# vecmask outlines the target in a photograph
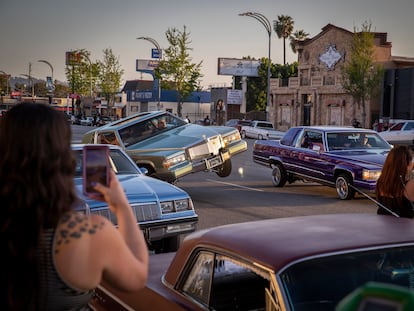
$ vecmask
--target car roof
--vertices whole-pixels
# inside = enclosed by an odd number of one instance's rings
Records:
[[[337,131],[356,132],[361,132],[359,131],[368,132],[377,132],[371,129],[361,128],[357,128],[350,126],[341,126],[321,125],[316,125],[314,126],[298,126],[294,128],[296,128],[311,129],[325,131]]]
[[[414,225],[411,219],[380,215],[372,214],[337,214],[290,217],[226,225],[196,232],[188,236],[180,247],[174,260],[184,261],[191,251],[198,247],[218,248],[227,253],[233,253],[252,262],[258,263],[275,271],[279,271],[293,263],[304,258],[311,258],[321,255],[334,254],[340,252],[348,252],[358,249],[363,249],[397,244],[414,243]],[[178,277],[178,271],[171,270],[166,274],[166,279]]]

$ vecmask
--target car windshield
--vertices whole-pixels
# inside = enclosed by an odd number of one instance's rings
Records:
[[[304,310],[311,311],[334,310],[339,301],[352,291],[368,282],[378,282],[402,286],[412,290],[414,289],[414,246],[404,246],[377,250],[372,250],[354,253],[350,253],[320,258],[298,263],[290,267],[280,275],[281,282],[291,308],[291,310]]]
[[[330,151],[340,150],[359,149],[363,148],[384,149],[389,149],[390,147],[385,140],[381,138],[378,134],[369,132],[333,132],[331,133],[327,133],[327,137],[328,147]]]
[[[168,114],[162,114],[164,115],[157,116],[153,118],[141,121],[121,129],[119,132],[119,134],[124,145],[127,147],[149,138],[149,137],[156,136],[164,132],[183,125],[187,124],[185,121],[172,115]]]
[[[109,152],[111,166],[114,171],[117,175],[134,174],[141,174],[141,173],[137,166],[127,158],[125,154],[123,154],[120,150],[114,149],[110,149],[110,154]],[[76,161],[76,166],[75,177],[82,177],[83,157],[83,150],[74,150]]]

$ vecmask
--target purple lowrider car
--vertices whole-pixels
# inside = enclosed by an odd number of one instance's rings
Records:
[[[291,127],[280,140],[256,141],[253,148],[253,162],[272,168],[272,182],[277,187],[283,187],[287,181],[291,183],[298,180],[308,180],[336,188],[339,198],[344,200],[353,198],[356,192],[366,193],[375,193],[376,182],[381,173],[382,167],[388,153],[392,146],[373,130],[349,127],[317,126]]]

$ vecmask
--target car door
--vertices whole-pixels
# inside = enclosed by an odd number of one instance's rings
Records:
[[[326,175],[329,174],[329,164],[326,157],[324,156],[325,150],[323,131],[305,129],[298,137],[294,149],[292,149],[290,159],[285,159],[291,163],[289,163],[292,171],[306,178],[309,178],[313,180],[324,180]]]

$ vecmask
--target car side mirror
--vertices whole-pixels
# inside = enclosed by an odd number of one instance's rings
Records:
[[[139,167],[139,171],[140,170],[142,174],[147,175],[148,173],[148,169],[144,167]]]

